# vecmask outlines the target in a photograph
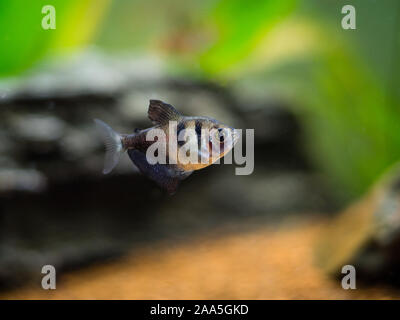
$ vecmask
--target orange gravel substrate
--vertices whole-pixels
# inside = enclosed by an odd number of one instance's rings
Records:
[[[3,293],[0,298],[5,299],[377,299],[400,298],[399,292],[383,287],[370,287],[364,288],[357,282],[357,290],[343,290],[339,281],[325,276],[313,263],[313,247],[319,232],[323,231],[323,224],[310,221],[279,227],[264,227],[245,233],[204,235],[184,244],[160,245],[155,248],[144,248],[139,252],[118,261],[99,266],[95,266],[65,275],[58,281],[56,290],[48,291],[43,290],[37,285]]]

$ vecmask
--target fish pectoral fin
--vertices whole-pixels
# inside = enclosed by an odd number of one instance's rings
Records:
[[[135,150],[131,149],[127,151],[129,156],[132,161],[145,176],[154,181],[162,188],[166,190],[171,195],[175,193],[177,189],[180,182],[181,181],[189,176],[193,171],[182,171],[177,169],[174,165],[164,164],[149,164],[146,158],[145,153]]]
[[[170,120],[177,121],[182,117],[182,114],[177,111],[172,105],[165,103],[160,100],[150,100],[150,102],[148,112],[148,116],[151,121],[156,124],[167,124]]]

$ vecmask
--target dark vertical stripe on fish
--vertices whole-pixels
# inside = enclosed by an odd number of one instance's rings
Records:
[[[179,140],[179,135],[181,131],[185,129],[185,124],[184,122],[180,122],[179,124],[178,122],[177,129],[177,143],[179,146],[183,146],[185,143],[185,141],[183,141]]]
[[[196,120],[195,123],[195,130],[197,137],[198,146],[198,150],[201,150],[201,137],[202,123],[198,120]],[[201,161],[200,157],[201,158],[200,154],[199,153],[199,161]]]

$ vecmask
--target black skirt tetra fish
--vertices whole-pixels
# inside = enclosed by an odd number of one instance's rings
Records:
[[[209,166],[230,151],[238,140],[238,134],[236,130],[225,125],[214,119],[206,117],[194,117],[184,116],[171,105],[158,100],[150,100],[148,116],[155,126],[142,130],[137,130],[131,134],[119,134],[101,120],[94,119],[103,137],[106,148],[106,152],[103,173],[107,174],[116,166],[122,153],[126,151],[133,162],[144,175],[153,180],[160,186],[165,189],[171,194],[175,193],[180,181],[186,178],[194,171]]]

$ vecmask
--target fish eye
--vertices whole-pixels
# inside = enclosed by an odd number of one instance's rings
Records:
[[[221,143],[224,142],[224,141],[226,137],[226,133],[224,129],[223,128],[219,128],[216,133],[216,136],[217,138]]]

